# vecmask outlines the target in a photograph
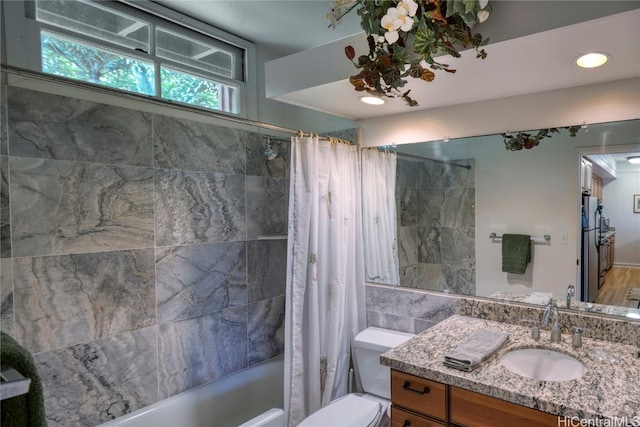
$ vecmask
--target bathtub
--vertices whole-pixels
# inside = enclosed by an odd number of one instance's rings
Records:
[[[103,424],[97,427],[206,427],[284,427],[283,405],[284,369],[283,357],[279,356],[224,378],[184,392],[135,411]]]

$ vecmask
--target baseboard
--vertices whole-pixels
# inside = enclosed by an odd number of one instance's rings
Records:
[[[640,269],[640,264],[628,263],[630,264],[624,263],[615,263],[614,261],[613,267],[630,268],[636,269]]]

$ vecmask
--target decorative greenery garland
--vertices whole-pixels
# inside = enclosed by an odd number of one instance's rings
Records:
[[[552,133],[559,133],[559,128],[548,128],[546,129],[541,129],[534,135],[528,132],[519,132],[514,135],[507,133],[503,133],[500,135],[504,138],[505,149],[511,151],[518,151],[523,149],[530,149],[536,146],[538,146],[540,141],[545,138],[550,137]],[[577,133],[585,125],[579,125],[577,126],[564,127],[560,129],[567,129],[569,132],[571,137],[575,137]]]

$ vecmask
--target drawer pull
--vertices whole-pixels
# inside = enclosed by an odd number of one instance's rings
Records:
[[[411,425],[411,424],[410,420],[405,420],[402,426],[403,427],[410,427]]]
[[[430,391],[429,387],[425,386],[423,390],[421,390],[415,389],[411,387],[411,383],[409,381],[405,381],[402,387],[405,390],[413,392],[418,394],[423,395],[430,392]]]

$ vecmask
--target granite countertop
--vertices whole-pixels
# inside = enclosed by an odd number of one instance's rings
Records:
[[[529,327],[458,315],[454,315],[425,331],[401,345],[383,354],[380,360],[382,364],[396,370],[455,386],[560,416],[575,417],[585,420],[594,420],[600,418],[625,418],[629,421],[640,422],[640,360],[636,346],[596,340],[582,337],[582,348],[572,349],[571,335],[563,334],[561,343],[549,343],[549,330],[541,330],[540,341],[531,340]],[[521,348],[544,348],[568,354],[581,361],[588,370],[580,379],[559,382],[534,380],[513,373],[502,366],[499,361],[506,352]],[[442,363],[445,354],[459,345],[481,327],[508,332],[509,340],[495,353],[472,372],[465,372],[446,367]],[[612,363],[598,361],[589,356],[589,351],[600,346],[618,357],[619,361]]]
[[[604,238],[606,239],[615,235],[615,229],[610,228],[608,231],[602,233],[602,238]]]

